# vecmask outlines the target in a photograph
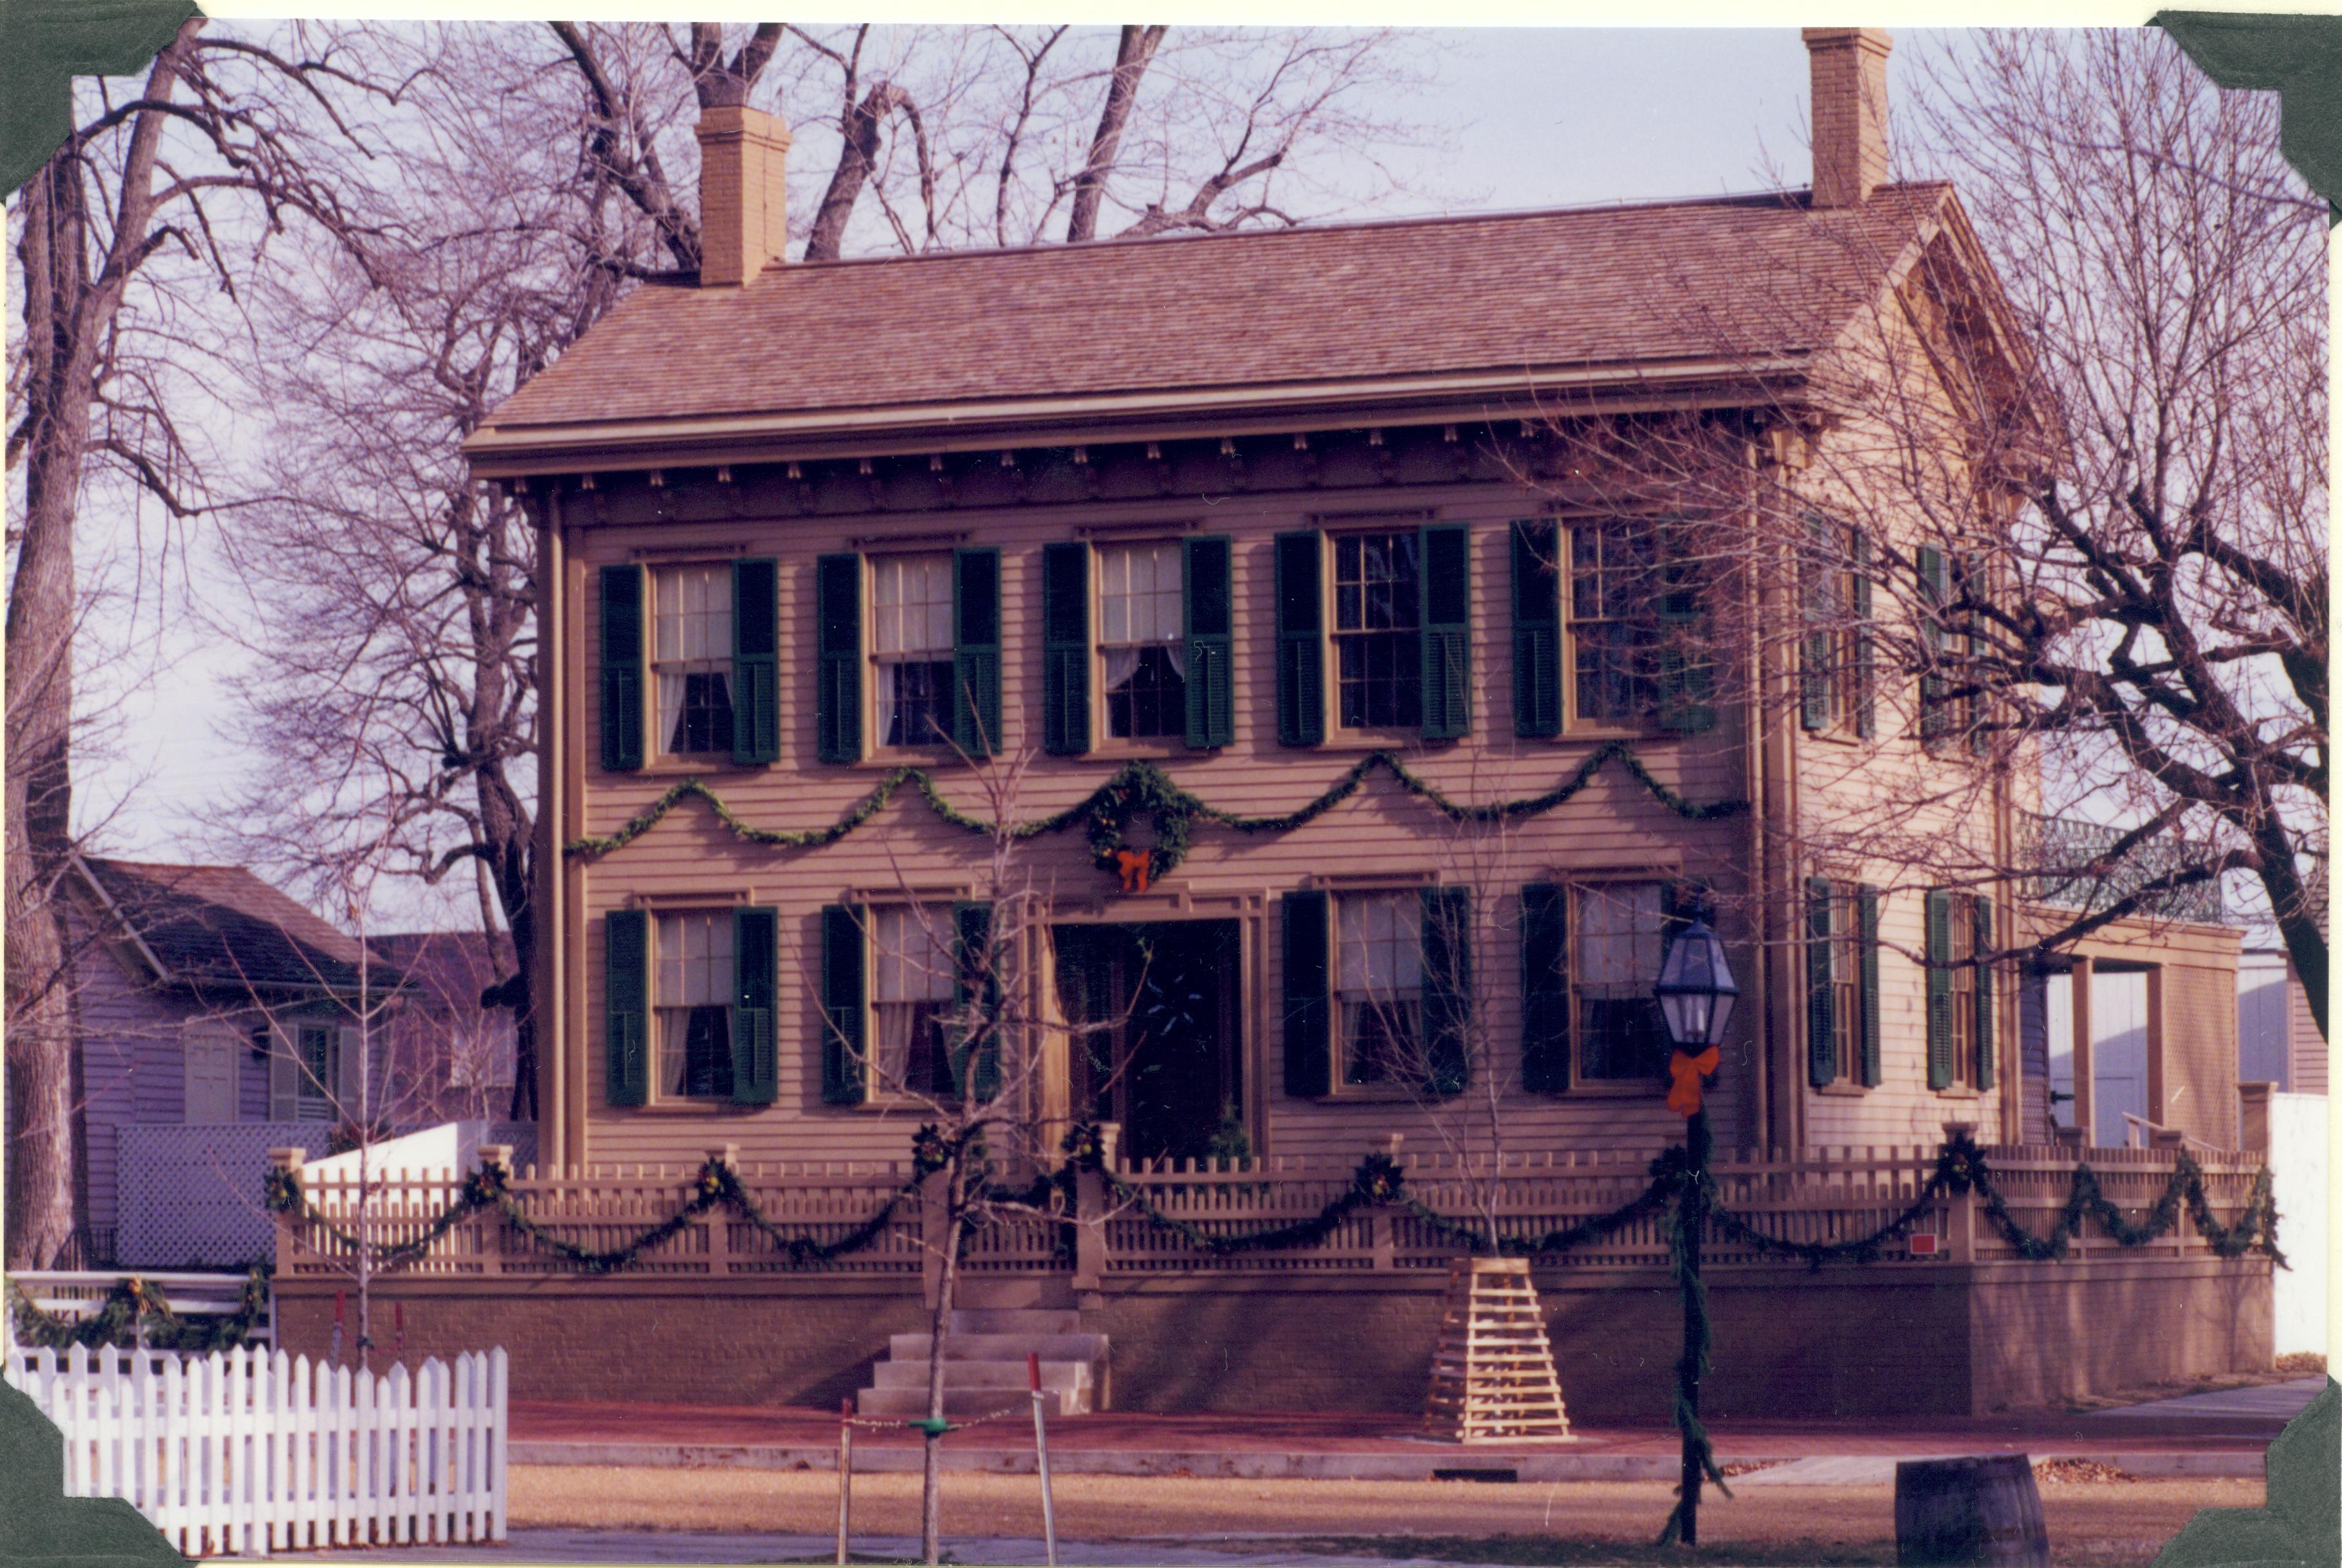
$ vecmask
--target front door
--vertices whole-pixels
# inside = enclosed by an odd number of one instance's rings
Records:
[[[1238,929],[1234,921],[1186,921],[1120,925],[1062,925],[1056,930],[1062,1004],[1075,1033],[1071,1055],[1073,1103],[1123,1127],[1122,1148],[1134,1159],[1190,1158],[1249,1153],[1245,1141],[1237,1013]]]

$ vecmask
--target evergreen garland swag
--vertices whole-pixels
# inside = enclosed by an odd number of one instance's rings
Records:
[[[93,1348],[143,1343],[145,1348],[200,1354],[245,1344],[266,1306],[268,1271],[257,1263],[248,1271],[235,1313],[179,1315],[158,1289],[135,1274],[116,1283],[93,1314],[77,1320],[40,1308],[15,1281],[9,1281],[16,1339],[29,1346],[64,1350],[76,1344]]]
[[[1375,771],[1387,772],[1398,786],[1453,823],[1490,824],[1538,815],[1558,807],[1584,790],[1605,766],[1615,762],[1626,769],[1663,806],[1686,820],[1705,821],[1732,816],[1746,809],[1745,802],[1694,803],[1653,776],[1626,742],[1613,739],[1597,747],[1552,791],[1521,799],[1475,804],[1455,801],[1408,770],[1395,753],[1378,750],[1363,756],[1312,802],[1282,815],[1246,816],[1213,806],[1181,787],[1151,761],[1129,761],[1087,796],[1065,810],[1011,827],[1014,839],[1029,840],[1082,824],[1092,858],[1101,869],[1114,871],[1131,821],[1144,814],[1154,825],[1149,874],[1159,877],[1176,867],[1188,852],[1194,822],[1203,820],[1244,834],[1281,833],[1304,825],[1356,794]],[[710,787],[696,776],[680,780],[642,812],[608,835],[579,837],[565,845],[565,854],[591,858],[615,851],[648,831],[687,797],[699,796],[736,839],[781,849],[817,848],[837,842],[873,819],[907,783],[940,819],[966,832],[990,836],[996,825],[962,812],[943,796],[928,770],[906,765],[894,768],[842,817],[826,827],[800,830],[764,829],[743,822]]]
[[[2132,1223],[2106,1194],[2087,1164],[2077,1164],[2061,1215],[2047,1237],[2034,1237],[2013,1217],[1978,1145],[1964,1133],[1941,1146],[1934,1172],[1903,1212],[1867,1235],[1834,1243],[1802,1243],[1762,1232],[1724,1206],[1721,1190],[1705,1171],[1694,1177],[1685,1149],[1672,1145],[1649,1162],[1647,1187],[1622,1205],[1536,1236],[1490,1235],[1424,1204],[1407,1187],[1404,1168],[1386,1153],[1365,1155],[1346,1188],[1312,1217],[1230,1234],[1212,1233],[1161,1210],[1104,1162],[1097,1131],[1084,1124],[1065,1136],[1066,1166],[1020,1189],[987,1188],[986,1198],[1049,1210],[1072,1222],[1072,1174],[1082,1168],[1098,1172],[1117,1202],[1197,1249],[1216,1256],[1316,1243],[1360,1209],[1395,1205],[1482,1255],[1557,1256],[1609,1236],[1639,1220],[1667,1211],[1672,1247],[1681,1252],[1681,1213],[1693,1203],[1719,1236],[1774,1255],[1798,1257],[1816,1269],[1829,1262],[1871,1263],[1915,1226],[1940,1197],[1977,1192],[1988,1220],[2020,1256],[2033,1261],[2060,1258],[2087,1218],[2124,1248],[2145,1246],[2172,1232],[2183,1203],[2216,1256],[2235,1257],[2257,1250],[2288,1267],[2277,1244],[2277,1215],[2267,1167],[2257,1174],[2242,1213],[2226,1225],[2212,1212],[2200,1168],[2184,1151],[2144,1223]],[[616,1247],[596,1251],[552,1233],[518,1206],[499,1167],[485,1166],[466,1177],[456,1200],[412,1239],[394,1244],[365,1243],[308,1204],[293,1173],[272,1170],[265,1185],[268,1206],[279,1213],[300,1213],[347,1249],[367,1244],[381,1267],[403,1267],[469,1215],[493,1207],[529,1240],[589,1273],[624,1271],[710,1210],[723,1206],[775,1242],[791,1266],[815,1264],[860,1250],[876,1241],[926,1177],[965,1153],[983,1161],[980,1128],[952,1139],[929,1124],[913,1136],[913,1173],[870,1216],[834,1242],[786,1233],[760,1211],[728,1164],[705,1161],[677,1212]]]

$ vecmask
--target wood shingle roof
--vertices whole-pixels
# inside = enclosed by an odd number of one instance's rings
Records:
[[[1132,243],[1102,243],[768,267],[745,287],[641,286],[559,361],[506,401],[469,444],[476,456],[623,424],[927,407],[940,422],[972,405],[1014,400],[1368,381],[1438,373],[1496,372],[1534,383],[1540,369],[1808,355],[1829,345],[1940,220],[1948,185],[1887,185],[1859,208],[1809,211],[1802,191],[1671,204],[1346,225]]]

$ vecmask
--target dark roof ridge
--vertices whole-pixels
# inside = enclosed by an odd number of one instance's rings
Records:
[[[1450,214],[1423,214],[1203,232],[1179,230],[1136,240],[1111,235],[1083,241],[1036,242],[1009,246],[978,246],[768,264],[757,275],[808,270],[829,270],[1039,254],[1072,254],[1177,243],[1268,239],[1372,229],[1382,230],[1527,219],[1716,207],[1809,207],[1809,187],[1787,187],[1700,196],[1597,201],[1537,207],[1504,208]],[[1893,182],[1877,186],[1873,194],[1916,192],[1949,185],[1941,179]],[[655,281],[677,286],[696,286],[696,274],[664,274]]]

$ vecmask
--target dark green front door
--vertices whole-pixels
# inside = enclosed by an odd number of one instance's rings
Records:
[[[1233,920],[1056,927],[1059,982],[1066,1017],[1075,1025],[1073,1099],[1098,1119],[1121,1124],[1123,1150],[1134,1159],[1193,1158],[1249,1152],[1244,1143],[1237,1000],[1239,966],[1237,927]]]

